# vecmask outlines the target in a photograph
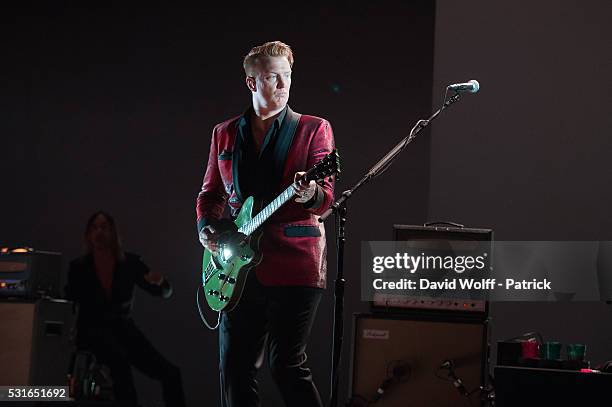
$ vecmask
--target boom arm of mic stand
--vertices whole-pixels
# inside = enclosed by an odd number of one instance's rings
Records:
[[[420,120],[413,128],[408,136],[403,139],[366,173],[363,178],[348,190],[344,191],[339,199],[334,202],[319,218],[319,222],[324,222],[332,213],[337,211],[344,202],[348,200],[353,193],[362,186],[378,175],[393,162],[393,161],[407,146],[416,136],[421,130],[425,128],[444,110],[459,99],[460,93],[456,93],[451,97],[435,112],[427,120]]]

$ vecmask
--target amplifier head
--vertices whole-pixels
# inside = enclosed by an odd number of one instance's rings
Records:
[[[437,226],[403,225],[395,224],[393,228],[393,241],[407,242],[411,250],[416,252],[433,250],[450,254],[479,252],[485,251],[491,252],[493,233],[491,229],[473,228],[467,228],[454,224],[438,224]],[[488,303],[485,298],[468,298],[456,296],[452,296],[452,290],[448,295],[433,297],[416,291],[410,294],[393,294],[378,292],[374,294],[373,300],[370,304],[372,312],[404,312],[413,310],[438,313],[448,313],[470,315],[480,318],[486,318],[488,314]]]
[[[59,297],[61,293],[61,253],[42,251],[20,251],[18,252],[4,252],[0,253],[0,298],[15,297],[25,297],[32,298],[39,297],[43,294],[52,297]]]

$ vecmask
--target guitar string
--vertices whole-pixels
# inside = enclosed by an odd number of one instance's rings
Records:
[[[292,184],[268,205],[250,221],[239,229],[239,232],[249,235],[255,231],[259,226],[281,206],[289,200],[295,193],[294,188]]]

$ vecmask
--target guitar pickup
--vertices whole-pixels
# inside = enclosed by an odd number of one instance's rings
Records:
[[[232,277],[228,277],[228,276],[222,273],[221,272],[218,276],[218,279],[222,281],[225,281],[230,284],[234,284],[236,283],[236,279]]]

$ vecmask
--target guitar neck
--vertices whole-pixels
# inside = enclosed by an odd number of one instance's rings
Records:
[[[248,236],[256,230],[275,212],[295,195],[295,191],[292,184],[280,194],[269,204],[250,221],[241,227],[240,227],[238,231]]]

